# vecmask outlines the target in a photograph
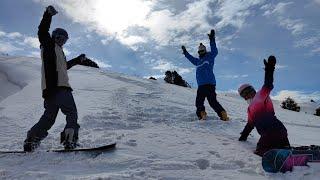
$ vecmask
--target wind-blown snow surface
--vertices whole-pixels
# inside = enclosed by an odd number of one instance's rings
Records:
[[[0,179],[271,179],[318,179],[320,175],[320,164],[312,164],[308,167],[295,168],[292,173],[280,174],[270,174],[263,171],[261,164],[261,158],[252,153],[259,137],[255,131],[249,138],[247,142],[238,142],[238,136],[246,122],[246,102],[237,97],[226,94],[218,94],[218,99],[226,109],[231,117],[231,121],[227,122],[220,121],[212,109],[206,106],[209,114],[208,121],[200,122],[196,119],[194,103],[196,90],[167,84],[157,81],[141,79],[91,68],[77,66],[69,71],[70,82],[74,90],[73,94],[76,102],[79,114],[80,132],[80,142],[84,147],[104,144],[117,141],[117,149],[111,152],[98,155],[66,153],[67,154],[48,153],[44,150],[62,147],[59,143],[59,134],[65,123],[64,116],[59,113],[55,124],[49,132],[49,136],[43,141],[39,149],[35,153],[23,154],[0,155]],[[39,119],[43,112],[40,84],[40,60],[35,58],[3,57],[0,60],[0,81],[1,85],[0,118],[0,150],[7,150],[21,149],[27,130]],[[284,122],[288,130],[290,140],[293,145],[300,145],[319,144],[320,117],[283,110],[275,103],[277,117]]]

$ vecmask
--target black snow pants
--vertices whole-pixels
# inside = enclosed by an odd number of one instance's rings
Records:
[[[67,116],[66,117],[66,124],[65,129],[68,128],[72,128],[74,129],[74,133],[77,138],[78,134],[78,131],[80,127],[77,122],[78,117],[77,113],[77,109],[74,100],[71,90],[63,88],[59,88],[55,94],[49,97],[44,100],[44,106],[45,110],[44,113],[40,119],[28,132],[28,137],[35,137],[40,139],[44,139],[48,134],[48,130],[52,127],[55,122],[59,109],[61,109],[62,113]]]
[[[196,113],[198,117],[200,117],[200,113],[201,111],[205,111],[205,108],[204,103],[206,97],[210,105],[218,115],[220,118],[221,116],[221,112],[225,110],[217,100],[216,97],[217,95],[215,91],[215,85],[209,84],[205,84],[207,85],[202,85],[198,87],[196,101],[196,106],[197,110]]]

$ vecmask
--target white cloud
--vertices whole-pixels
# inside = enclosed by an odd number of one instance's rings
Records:
[[[40,51],[32,51],[29,56],[34,57],[40,57],[41,55],[40,56]]]
[[[283,69],[289,67],[287,65],[283,65],[277,64],[276,67],[278,69]]]
[[[231,25],[237,28],[242,28],[246,21],[246,19],[250,14],[251,16],[250,8],[251,8],[264,2],[266,0],[242,0],[238,1],[230,0],[223,0],[225,1],[221,1],[220,7],[215,13],[216,16],[221,18],[221,20],[217,23],[216,27],[218,28],[222,28]]]
[[[111,68],[112,66],[108,64],[107,63],[102,61],[95,58],[89,58],[91,59],[95,62],[97,63],[100,68]]]
[[[188,34],[186,35],[192,38],[192,35],[204,34],[208,32],[212,27],[207,20],[212,15],[212,11],[209,7],[210,0],[199,0],[201,1],[196,1],[187,5],[187,9],[178,14],[175,14],[168,9],[152,12],[146,22],[146,27],[150,29],[150,36],[154,38],[159,44],[164,46],[169,44],[171,42],[175,44],[182,44],[184,39],[186,39],[186,36],[178,36],[182,33]]]
[[[303,21],[302,19],[294,19],[289,16],[291,14],[287,12],[291,11],[290,10],[290,6],[294,5],[294,3],[292,2],[279,2],[278,4],[274,5],[270,4],[263,6],[263,8],[261,9],[265,10],[264,16],[268,16],[269,17],[274,16],[281,27],[288,29],[294,35],[298,35],[302,33],[306,27],[306,25]]]
[[[313,36],[311,37],[303,38],[299,40],[298,39],[295,43],[295,47],[299,48],[302,47],[307,47],[311,46],[315,44],[319,44],[320,42],[320,37]]]
[[[39,49],[40,45],[38,38],[32,37],[25,37],[25,38],[23,42],[27,45],[37,49]]]
[[[65,12],[73,21],[86,25],[89,29],[107,37],[111,35],[115,37],[122,43],[130,47],[139,43],[143,43],[147,42],[146,37],[154,40],[161,45],[168,45],[168,43],[178,37],[179,32],[189,31],[193,28],[197,28],[197,31],[206,32],[210,30],[211,26],[208,24],[207,19],[211,12],[210,8],[208,6],[211,0],[201,0],[193,3],[189,3],[186,10],[178,14],[175,14],[167,9],[153,11],[153,7],[160,1],[154,0],[119,0],[115,1],[95,0],[60,0],[58,1],[50,0],[38,1],[46,5],[54,4],[62,8]],[[134,31],[136,30],[131,31],[132,27],[143,28],[142,32]],[[107,43],[108,41],[103,40],[102,43]]]
[[[281,17],[279,21],[280,26],[287,28],[289,30],[291,30],[292,34],[295,35],[301,34],[305,28],[306,25],[304,24],[302,20],[298,19],[282,18]]]
[[[23,36],[21,33],[17,32],[13,32],[11,33],[7,33],[7,37],[11,38],[12,39],[19,38]]]
[[[283,14],[286,13],[287,9],[288,11],[289,6],[293,4],[293,2],[281,2],[277,4],[274,8],[273,12],[275,13],[275,12],[279,14]]]
[[[315,55],[317,52],[317,48],[320,42],[320,35],[318,31],[317,32],[317,27],[313,24],[308,23],[307,18],[303,16],[303,11],[307,11],[306,7],[298,7],[300,12],[298,12],[294,9],[297,9],[298,3],[293,1],[288,2],[280,2],[275,5],[271,3],[264,6],[261,9],[265,11],[264,16],[271,18],[275,18],[275,20],[279,25],[279,26],[284,28],[290,31],[293,36],[294,40],[293,46],[296,48],[307,48],[311,52],[307,55]],[[320,0],[314,0],[314,2],[320,2]]]
[[[19,48],[11,44],[12,43],[4,42],[0,41],[0,52],[6,53],[10,53],[16,51],[21,50],[21,48]]]
[[[127,41],[130,45],[133,41],[133,38],[127,35],[126,32],[129,27],[138,26],[142,26],[154,3],[153,1],[135,0],[129,0],[131,1],[123,0],[112,1],[98,0],[61,0],[57,1],[53,0],[48,0],[44,1],[39,1],[46,5],[53,4],[63,9],[66,14],[74,21],[86,25],[90,30],[94,30],[98,33],[107,36],[115,36],[121,40],[123,40],[124,45]]]
[[[177,66],[166,60],[162,59],[157,61],[155,66],[153,67],[152,68],[152,69],[157,70],[158,70],[163,73],[168,70],[175,70],[180,74],[184,74],[192,72],[192,69],[190,68],[182,68]]]
[[[156,75],[144,76],[143,78],[149,79],[147,78],[153,77],[157,79],[161,79],[165,77],[165,75],[163,74],[158,74],[160,75]]]
[[[140,36],[130,36],[126,37],[120,37],[120,41],[127,45],[132,46],[139,43],[146,43],[147,41],[146,39]]]
[[[250,76],[246,74],[242,75],[219,75],[218,77],[224,78],[227,79],[233,79],[246,78]]]
[[[67,56],[68,56],[72,53],[65,47],[63,49],[64,54]]]
[[[5,32],[1,31],[0,32],[0,37],[3,36],[7,35],[6,34]]]
[[[316,54],[320,54],[320,47],[316,48],[311,51],[311,53]]]
[[[307,93],[300,91],[283,90],[279,92],[278,93],[276,96],[273,96],[273,100],[274,99],[281,101],[285,100],[287,97],[291,97],[292,98],[298,102],[308,102],[312,99],[316,101],[319,101],[320,99],[320,92]]]
[[[105,38],[101,40],[101,43],[104,45],[108,45],[109,44],[114,40],[115,40],[116,37],[114,36],[106,36]]]
[[[314,2],[318,4],[319,6],[320,4],[320,0],[314,0]]]

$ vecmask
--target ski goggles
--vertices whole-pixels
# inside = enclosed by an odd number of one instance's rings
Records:
[[[198,54],[205,54],[206,52],[206,50],[202,50],[198,51]]]
[[[243,90],[241,91],[240,96],[247,100],[249,96],[250,95],[257,92],[255,90],[252,86],[249,86],[247,87]]]

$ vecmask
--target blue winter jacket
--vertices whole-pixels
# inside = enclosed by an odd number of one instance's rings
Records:
[[[196,77],[198,86],[209,84],[216,85],[216,83],[215,76],[213,72],[213,68],[215,60],[216,55],[217,57],[218,51],[216,45],[215,40],[211,40],[210,42],[211,52],[207,52],[204,57],[198,58],[196,58],[191,55],[187,52],[185,53],[185,57],[193,64],[196,66]]]

